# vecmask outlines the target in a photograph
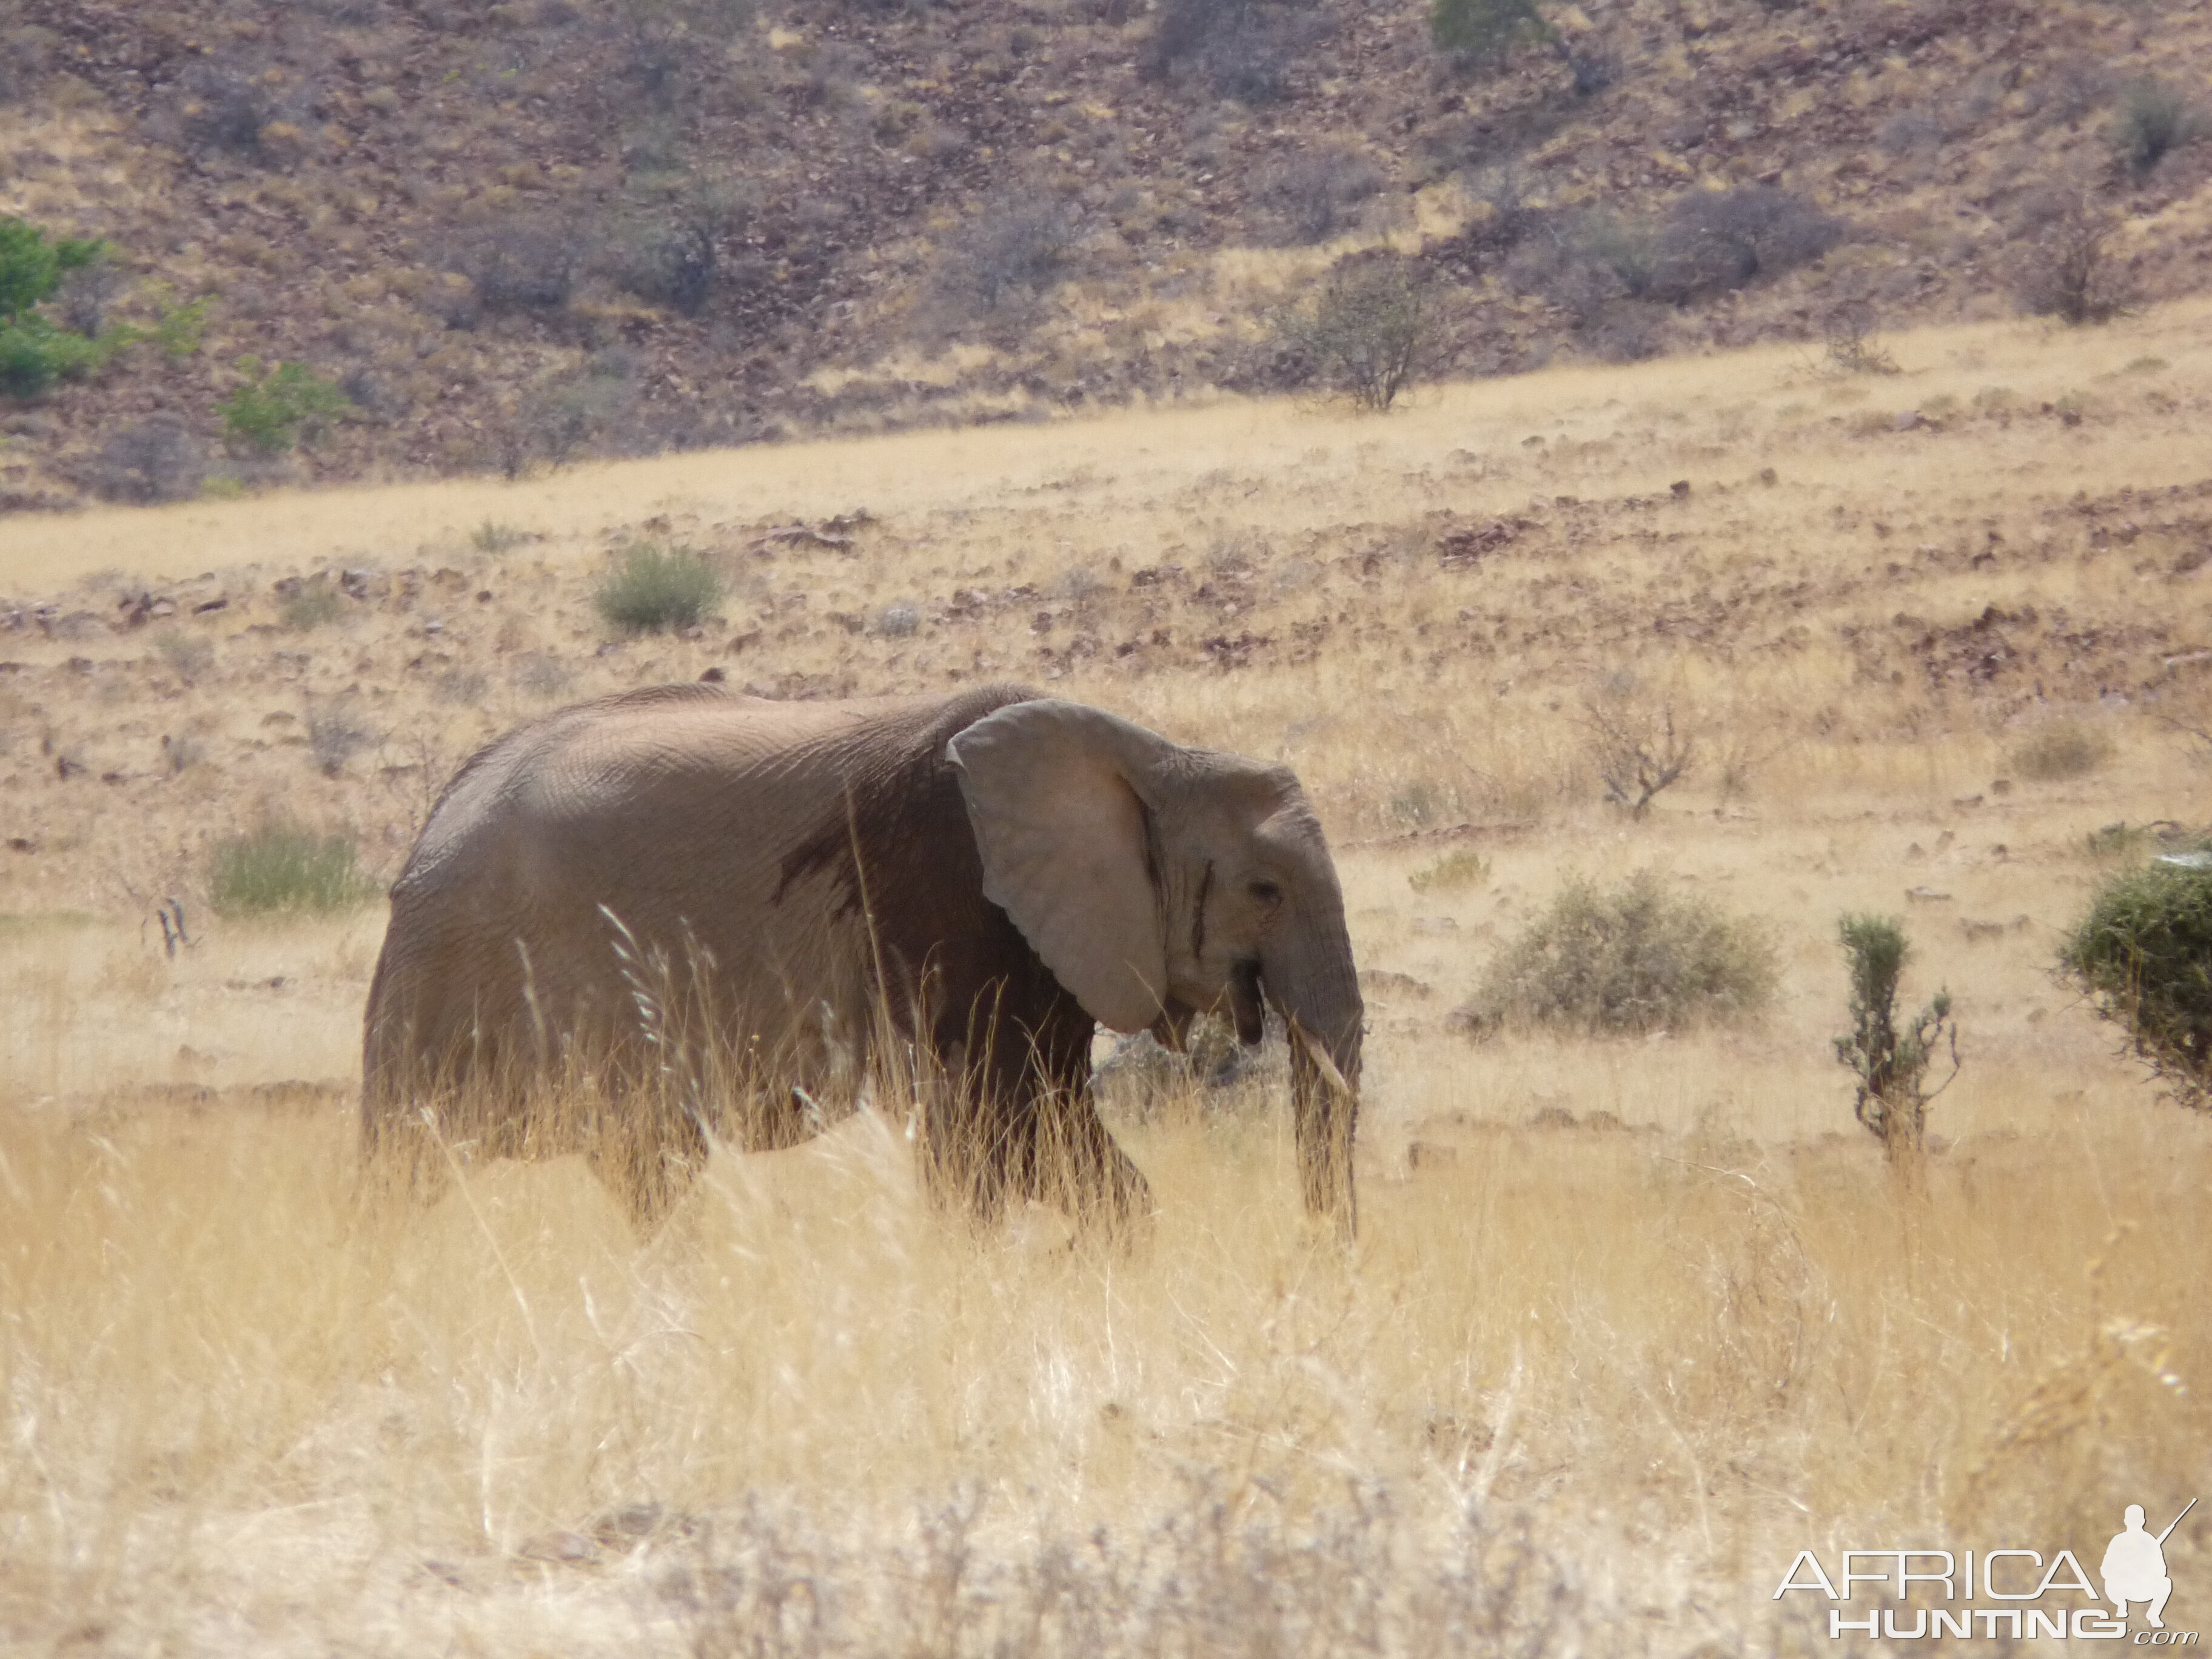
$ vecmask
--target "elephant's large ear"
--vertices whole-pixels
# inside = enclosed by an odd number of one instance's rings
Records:
[[[1147,808],[1135,787],[1152,762],[1173,747],[1156,734],[1097,709],[1059,700],[1038,699],[1007,706],[969,726],[949,742],[945,757],[957,769],[982,860],[985,896],[1004,910],[1059,981],[1095,1018],[1113,1030],[1132,1032],[1152,1024],[1163,1011],[1167,980],[1161,901],[1147,865]]]

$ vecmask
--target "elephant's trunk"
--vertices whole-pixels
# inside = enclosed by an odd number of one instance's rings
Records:
[[[1352,1170],[1364,1014],[1349,946],[1339,921],[1333,946],[1311,951],[1273,953],[1261,965],[1268,999],[1284,1017],[1290,1033],[1291,1083],[1296,1142],[1304,1199],[1310,1214],[1330,1218],[1340,1237],[1349,1239],[1356,1231],[1356,1202]]]

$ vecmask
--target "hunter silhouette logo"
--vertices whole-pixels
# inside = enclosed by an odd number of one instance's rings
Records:
[[[1831,1639],[1851,1633],[1876,1638],[1972,1638],[2013,1642],[2041,1638],[2125,1641],[2145,1647],[2194,1647],[2200,1641],[2197,1632],[2167,1630],[2163,1616],[2173,1588],[2163,1553],[2166,1542],[2197,1504],[2193,1497],[2161,1532],[2148,1532],[2142,1504],[2126,1505],[2121,1531],[2111,1536],[2098,1567],[2101,1592],[2074,1551],[2062,1548],[2051,1555],[2026,1548],[1954,1551],[1936,1548],[1843,1550],[1838,1573],[1832,1577],[1814,1550],[1801,1550],[1772,1595],[1777,1600],[1793,1591],[1811,1591],[1833,1603],[1850,1603],[1865,1584],[1881,1605],[1827,1609]],[[2130,1608],[2140,1606],[2145,1628],[2130,1631]],[[2053,1592],[2072,1596],[2072,1601],[2040,1605]]]
[[[2139,1504],[2129,1504],[2124,1514],[2124,1530],[2111,1539],[2100,1571],[2107,1598],[2115,1605],[2121,1620],[2127,1619],[2130,1601],[2147,1601],[2146,1622],[2154,1631],[2165,1629],[2161,1615],[2172,1589],[2163,1559],[2163,1543],[2197,1501],[2194,1498],[2166,1529],[2154,1537],[2144,1529],[2144,1509]]]

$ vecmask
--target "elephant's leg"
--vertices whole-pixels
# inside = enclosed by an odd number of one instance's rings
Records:
[[[1017,1158],[1011,1163],[1026,1195],[1060,1206],[1081,1224],[1100,1224],[1117,1231],[1152,1214],[1149,1183],[1115,1140],[1097,1111],[1090,1084],[1090,1050],[1094,1025],[1089,1017],[1055,1008],[1026,1041],[1018,1088],[1022,1097],[1009,1117],[1015,1127]]]

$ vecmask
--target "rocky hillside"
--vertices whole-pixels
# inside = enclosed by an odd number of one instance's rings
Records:
[[[0,42],[0,210],[112,248],[46,303],[52,319],[82,331],[171,325],[36,398],[0,398],[0,507],[227,492],[283,480],[538,468],[571,459],[948,421],[1042,418],[1086,404],[1296,386],[1317,369],[1294,318],[1342,262],[1401,258],[1425,295],[1426,373],[1496,374],[1569,355],[1613,361],[1784,335],[1881,362],[1881,329],[2049,305],[2062,254],[2090,247],[2100,303],[2188,292],[2212,236],[2212,143],[2198,143],[2212,15],[2166,0],[1617,0],[1546,9],[1553,34],[1473,64],[1439,52],[1419,0],[830,0],[790,10],[773,0],[18,0]],[[290,361],[345,392],[345,413],[258,434],[217,407]]]

